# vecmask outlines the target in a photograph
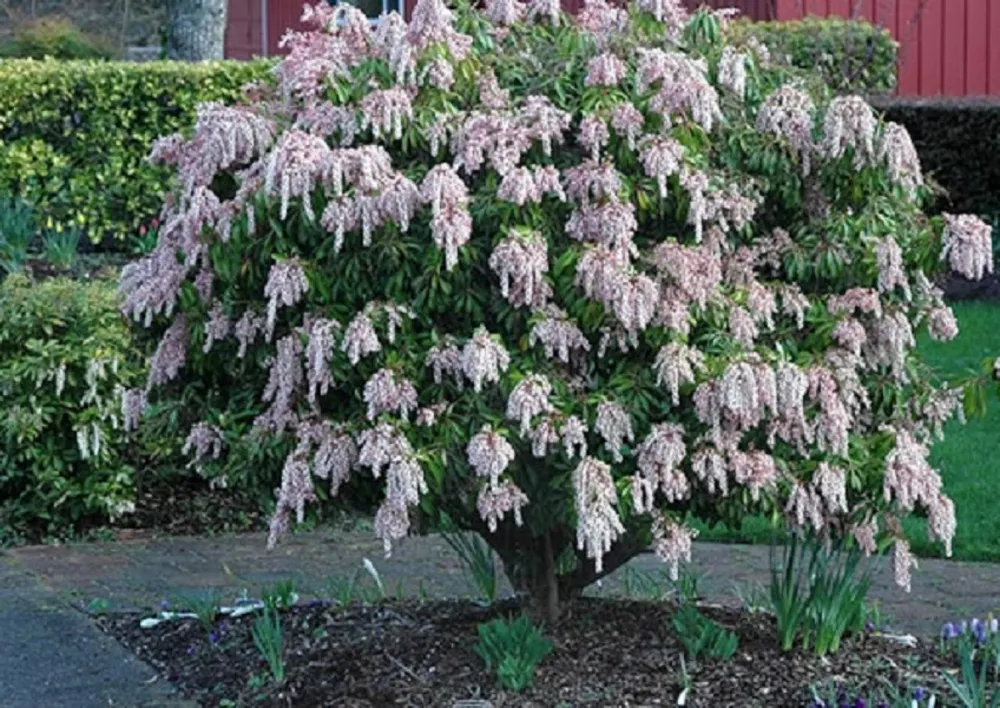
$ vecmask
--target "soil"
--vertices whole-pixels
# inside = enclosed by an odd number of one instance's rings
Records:
[[[218,625],[225,634],[213,644],[197,620],[180,620],[141,630],[138,615],[99,617],[96,623],[192,698],[205,706],[457,706],[545,706],[638,706],[677,705],[681,689],[681,659],[684,649],[669,627],[673,604],[585,598],[576,603],[569,618],[545,630],[555,647],[539,666],[533,685],[522,694],[503,693],[475,651],[478,624],[500,615],[514,615],[520,611],[514,599],[487,608],[467,601],[398,601],[339,609],[317,601],[282,613],[287,680],[275,686],[251,636],[252,615]],[[779,653],[774,622],[768,615],[715,607],[702,607],[704,613],[737,633],[741,644],[730,662],[706,660],[686,664],[692,683],[686,706],[801,707],[812,704],[811,686],[834,682],[859,690],[879,690],[890,684],[904,691],[918,685],[937,689],[946,666],[931,642],[912,649],[874,633],[847,639],[838,654],[821,659],[798,651]]]
[[[251,493],[241,489],[213,489],[203,480],[193,477],[178,477],[171,480],[140,484],[136,493],[135,512],[120,518],[116,524],[117,529],[145,530],[170,535],[194,535],[267,530],[268,521],[261,500]]]

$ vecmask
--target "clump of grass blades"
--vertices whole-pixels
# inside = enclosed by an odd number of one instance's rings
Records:
[[[252,636],[255,645],[261,655],[267,663],[273,679],[278,685],[285,681],[285,669],[283,653],[283,638],[280,613],[275,609],[266,606],[261,613],[255,619],[252,629]]]
[[[804,651],[813,651],[819,656],[838,652],[843,636],[864,631],[866,616],[866,601],[871,582],[871,569],[858,573],[862,553],[857,547],[809,535],[803,538],[792,533],[783,547],[780,563],[776,562],[775,545],[771,551],[771,575],[770,594],[771,608],[776,618],[780,644],[783,651],[790,651],[798,638]]]
[[[475,647],[476,651],[485,662],[487,670],[495,671],[502,688],[520,693],[532,683],[537,665],[548,655],[552,648],[552,642],[543,636],[541,629],[533,625],[525,614],[514,620],[501,618],[479,625],[478,632],[480,638]]]

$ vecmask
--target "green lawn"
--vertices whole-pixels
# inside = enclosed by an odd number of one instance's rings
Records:
[[[992,395],[986,417],[972,419],[965,426],[953,421],[946,430],[946,439],[932,448],[932,464],[942,472],[946,492],[955,500],[958,525],[953,551],[954,557],[963,560],[1000,561],[1000,402]],[[979,369],[984,359],[1000,355],[1000,304],[960,303],[954,306],[960,325],[960,334],[953,342],[935,343],[925,336],[919,342],[920,349],[929,362],[943,372],[959,375]],[[718,527],[713,529],[701,528],[700,540],[759,543],[769,543],[773,532],[765,519],[756,517],[747,520],[740,532]],[[942,546],[928,542],[924,521],[908,520],[905,525],[915,553],[922,556],[942,556]]]

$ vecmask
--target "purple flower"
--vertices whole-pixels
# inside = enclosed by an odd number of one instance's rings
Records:
[[[170,605],[170,604],[169,600],[165,599],[161,599],[159,606],[161,610],[161,611],[165,611],[169,609]]]
[[[914,692],[913,697],[914,701],[921,701],[925,699],[927,695],[927,690],[923,687],[917,687]]]
[[[867,703],[862,697],[858,697],[854,704],[854,708],[867,708]]]
[[[196,649],[194,645],[190,645],[185,652],[189,655],[193,655],[195,653]]]
[[[214,644],[218,643],[221,637],[220,634],[215,631],[212,631],[209,636],[210,642]]]
[[[955,639],[959,634],[959,630],[952,622],[947,622],[943,625],[941,634],[944,639]]]

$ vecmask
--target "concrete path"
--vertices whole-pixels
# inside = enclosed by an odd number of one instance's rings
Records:
[[[380,542],[368,532],[321,531],[293,536],[268,552],[263,534],[203,537],[145,538],[109,543],[24,547],[6,553],[7,574],[18,582],[28,582],[27,575],[45,587],[51,597],[85,610],[95,599],[113,611],[158,608],[160,601],[215,589],[230,601],[244,590],[255,596],[262,587],[291,578],[302,596],[328,597],[369,558],[376,567],[388,591],[435,597],[473,596],[476,590],[458,557],[439,536],[409,539],[384,560]],[[936,635],[944,621],[1000,613],[1000,566],[927,559],[914,571],[912,592],[908,595],[894,586],[889,562],[879,569],[870,597],[877,600],[895,629],[923,636]],[[769,549],[758,546],[695,544],[692,570],[700,577],[699,590],[706,599],[727,604],[737,603],[734,587],[767,586]],[[663,566],[651,555],[642,555],[604,581],[596,593],[641,596],[668,588]],[[0,652],[0,679],[7,670]]]
[[[170,708],[193,707],[197,704],[183,700],[148,667],[112,639],[95,629],[87,617],[70,607],[54,593],[43,588],[32,576],[0,560],[0,704],[6,708],[106,708],[110,706],[127,706],[131,708]]]

